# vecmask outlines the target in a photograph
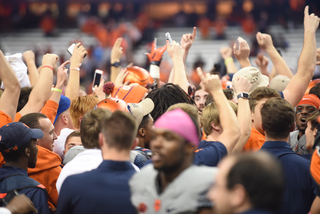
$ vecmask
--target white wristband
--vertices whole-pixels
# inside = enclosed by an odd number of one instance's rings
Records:
[[[152,65],[151,63],[150,68],[150,73],[151,77],[156,79],[160,79],[160,70],[159,66],[155,65]]]

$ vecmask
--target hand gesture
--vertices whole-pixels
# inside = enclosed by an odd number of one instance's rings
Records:
[[[100,86],[95,85],[94,88],[93,94],[97,95],[97,97],[98,97],[100,101],[105,99],[106,94],[103,92],[104,80],[102,77],[99,85]]]
[[[183,58],[184,52],[184,51],[180,45],[175,41],[172,41],[172,45],[169,44],[171,43],[167,40],[166,42],[168,54],[169,54],[170,58],[178,57],[179,58]]]
[[[27,50],[29,51],[25,51],[23,54],[23,57],[26,63],[31,62],[35,62],[35,55],[33,51],[31,50]]]
[[[256,34],[256,38],[258,43],[260,47],[261,48],[266,50],[271,47],[273,47],[273,42],[271,36],[268,34],[263,34],[259,32]]]
[[[57,74],[57,82],[56,86],[57,88],[61,88],[66,85],[68,78],[68,69],[64,67],[70,63],[70,62],[68,59],[67,61],[63,63],[58,67]]]
[[[313,13],[309,15],[309,6],[306,6],[304,12],[304,26],[305,32],[309,31],[314,32],[318,29],[319,23],[319,18],[317,15],[316,17],[314,13]]]
[[[269,59],[261,53],[260,52],[257,56],[257,60],[254,61],[258,67],[259,67],[262,74],[268,76],[269,76],[269,72],[268,72],[267,68],[269,61]]]
[[[157,47],[157,39],[155,38],[152,44],[151,53],[146,53],[147,57],[149,58],[150,62],[154,62],[155,63],[159,66],[164,52],[166,51],[167,47],[166,45],[162,47],[158,48]]]
[[[195,39],[196,35],[196,27],[193,28],[193,32],[192,34],[188,33],[190,34],[185,34],[182,36],[180,44],[182,48],[183,49],[187,52],[188,52],[192,45]]]
[[[59,58],[56,54],[45,54],[42,59],[42,66],[47,65],[52,66],[50,67],[54,67],[57,62],[58,62]]]
[[[122,41],[122,37],[118,38],[115,42],[113,47],[111,51],[111,64],[115,63],[116,62],[120,62],[121,57],[123,53],[121,45]]]
[[[222,92],[221,82],[219,76],[217,75],[211,75],[208,73],[205,75],[204,75],[202,70],[199,66],[197,69],[197,72],[201,80],[200,87],[201,85],[201,88],[209,93],[213,94],[212,95],[218,91],[220,91]]]
[[[234,84],[235,92],[238,94],[245,92],[245,93],[249,93],[251,91],[252,85],[248,80],[247,78],[240,76],[242,77],[238,77],[235,81]]]
[[[232,49],[229,47],[222,47],[220,50],[221,55],[224,60],[230,57],[232,57]]]
[[[239,39],[237,39],[239,43],[239,49],[237,49],[237,44],[235,43],[233,47],[234,54],[236,58],[240,61],[248,60],[249,58],[250,52],[250,48],[246,41],[243,38],[239,37],[237,38]]]
[[[27,197],[23,194],[16,196],[9,202],[9,204],[5,207],[10,210],[12,214],[30,213],[38,213],[35,207],[34,206],[33,202]]]
[[[126,68],[121,70],[116,78],[115,82],[114,83],[115,87],[119,87],[123,85],[128,85],[130,82],[129,81],[124,84],[124,82],[123,84],[124,80],[129,73],[129,70],[128,72]]]
[[[73,53],[70,59],[72,65],[78,67],[80,67],[85,55],[88,54],[86,50],[81,44],[82,43],[77,43],[74,48]]]

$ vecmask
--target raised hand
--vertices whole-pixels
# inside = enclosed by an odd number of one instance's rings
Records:
[[[200,87],[201,85],[201,88],[209,93],[213,94],[218,91],[222,91],[221,83],[220,79],[218,75],[211,75],[208,73],[205,75],[204,75],[202,70],[199,66],[197,69],[197,72],[201,80]]]
[[[256,34],[256,38],[258,43],[260,47],[261,48],[267,50],[269,48],[273,47],[273,42],[271,36],[268,34],[264,34],[259,32]]]
[[[181,57],[182,58],[184,54],[184,50],[183,49],[176,41],[172,41],[172,45],[171,46],[169,41],[166,41],[168,54],[169,54],[170,58],[179,57],[179,58]]]
[[[194,27],[193,30],[192,34],[188,33],[190,34],[185,34],[182,36],[180,44],[183,49],[187,52],[188,52],[192,45],[195,39],[196,35],[196,27]]]
[[[237,39],[239,43],[239,49],[237,49],[237,44],[235,43],[233,47],[233,51],[235,56],[238,60],[242,67],[246,67],[251,66],[249,59],[250,52],[250,48],[246,41],[243,38],[239,37]]]
[[[58,62],[59,58],[56,54],[45,54],[43,57],[42,62],[42,66],[48,65],[49,66],[54,67],[57,62]]]
[[[121,45],[122,41],[122,37],[118,38],[115,42],[113,47],[111,51],[111,64],[115,63],[116,62],[120,62],[121,57],[123,53]]]
[[[245,92],[245,93],[249,93],[251,91],[252,85],[248,80],[247,78],[240,76],[242,77],[238,77],[235,81],[234,84],[235,90],[237,93],[238,94]]]
[[[61,88],[66,85],[68,78],[68,69],[64,67],[70,63],[70,62],[68,59],[67,61],[63,63],[58,67],[57,74],[57,82],[56,86],[57,88]]]
[[[319,17],[317,16],[313,13],[309,15],[309,6],[307,6],[305,7],[304,16],[304,27],[305,31],[309,31],[314,32],[318,29],[319,23]]]
[[[26,63],[31,62],[35,62],[35,55],[33,51],[32,50],[28,50],[23,53],[23,58],[24,58]]]
[[[155,38],[152,44],[151,53],[146,53],[146,54],[149,59],[151,63],[151,64],[155,64],[155,65],[159,66],[164,52],[166,51],[167,47],[165,44],[163,47],[157,48],[157,39]]]
[[[73,53],[70,59],[72,67],[73,66],[80,67],[84,58],[85,55],[88,54],[86,50],[81,44],[82,43],[77,43],[74,48]]]
[[[126,77],[129,73],[130,72],[126,70],[128,69],[122,69],[119,73],[114,83],[115,87],[119,87],[125,84],[126,85],[130,84],[129,83],[129,82],[124,83],[124,81]]]
[[[262,74],[265,75],[269,76],[269,72],[268,72],[267,68],[269,61],[269,59],[261,53],[260,52],[257,56],[257,59],[254,61],[258,67],[259,67]]]
[[[232,48],[228,47],[222,47],[220,50],[221,55],[224,60],[230,57],[232,57]]]

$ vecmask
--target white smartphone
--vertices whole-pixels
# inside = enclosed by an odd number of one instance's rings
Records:
[[[101,85],[100,84],[101,79],[103,74],[103,71],[98,69],[96,69],[94,75],[92,90],[94,91],[94,87],[97,86]]]
[[[172,45],[172,40],[171,36],[169,32],[168,31],[165,35],[167,40],[171,43],[169,44]]]
[[[74,54],[73,53],[74,48],[76,44],[77,43],[72,43],[74,44],[71,44],[69,48],[67,50],[70,55]]]

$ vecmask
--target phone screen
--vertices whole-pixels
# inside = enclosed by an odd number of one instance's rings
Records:
[[[95,72],[93,82],[93,91],[94,89],[95,86],[99,86],[102,76],[103,71],[97,69]]]
[[[71,45],[70,46],[67,50],[70,55],[74,54],[73,53],[74,48],[76,44],[77,43],[74,43]]]

